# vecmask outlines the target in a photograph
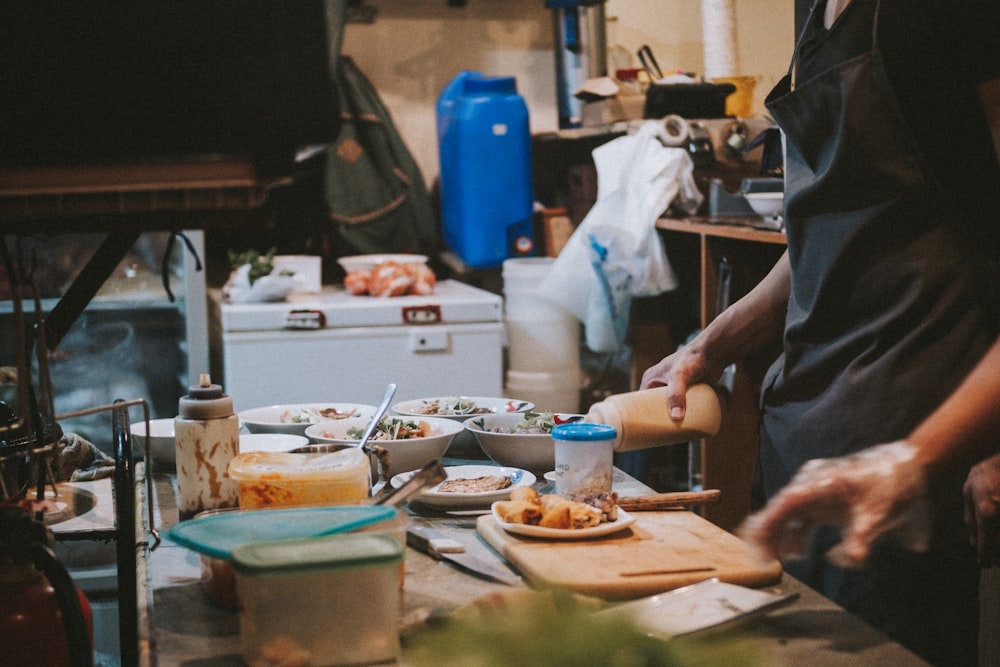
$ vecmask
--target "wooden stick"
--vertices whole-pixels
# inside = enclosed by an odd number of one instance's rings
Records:
[[[661,493],[643,496],[625,497],[618,498],[618,506],[627,511],[650,511],[682,508],[715,503],[719,502],[721,498],[721,491],[716,489],[700,491]]]

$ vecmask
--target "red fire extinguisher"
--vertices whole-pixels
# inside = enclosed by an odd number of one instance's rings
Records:
[[[0,506],[0,631],[2,635],[3,659],[6,664],[49,666],[93,667],[93,625],[90,605],[84,594],[74,583],[51,547],[51,535],[44,525],[34,520],[28,512],[17,506]]]

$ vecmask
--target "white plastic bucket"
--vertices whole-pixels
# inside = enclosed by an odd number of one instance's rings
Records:
[[[535,258],[517,258],[504,261],[502,273],[509,368],[519,371],[545,372],[578,371],[580,363],[580,323],[574,315],[556,305],[537,296],[537,288],[551,268],[554,258],[539,257]]]
[[[579,368],[569,370],[546,372],[510,370],[506,374],[505,395],[534,403],[537,411],[550,411],[564,413],[579,413],[582,384],[582,374]]]

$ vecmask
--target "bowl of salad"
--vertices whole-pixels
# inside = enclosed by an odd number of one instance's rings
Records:
[[[474,435],[484,453],[498,465],[519,468],[542,474],[554,468],[554,443],[551,436],[551,430],[554,425],[582,420],[585,415],[579,414],[529,410],[523,413],[498,413],[471,417],[463,423],[465,429]]]
[[[431,460],[442,457],[454,438],[463,430],[462,422],[439,417],[426,417],[384,416],[368,444],[383,447],[389,454],[389,471],[385,471],[388,477],[420,468]],[[304,434],[315,443],[357,444],[371,419],[371,415],[363,417],[354,417],[342,420],[322,422],[308,426]]]
[[[305,435],[306,427],[320,422],[333,421],[357,417],[370,417],[375,411],[376,407],[372,405],[352,403],[316,403],[273,405],[245,410],[238,413],[239,420],[250,433],[277,433],[299,435]]]
[[[478,415],[501,413],[525,412],[534,408],[534,404],[520,399],[467,396],[447,396],[443,397],[414,399],[397,403],[392,406],[392,410],[398,415],[416,417],[435,416],[462,421]]]

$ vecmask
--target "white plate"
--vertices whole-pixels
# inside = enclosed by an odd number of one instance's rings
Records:
[[[306,428],[312,424],[324,421],[331,421],[331,417],[324,418],[318,415],[320,410],[334,409],[343,414],[355,410],[355,416],[369,416],[375,412],[375,406],[357,403],[314,403],[274,405],[244,410],[238,413],[238,417],[251,433],[290,433],[302,436]],[[305,421],[291,421],[297,416]]]
[[[501,490],[474,493],[438,492],[439,485],[429,488],[416,497],[415,500],[430,507],[449,509],[480,507],[490,507],[493,502],[507,499],[514,488],[534,485],[536,477],[530,472],[516,468],[502,467],[491,465],[467,465],[445,467],[448,479],[465,478],[472,478],[488,475],[509,476],[512,481],[511,486]],[[395,488],[400,488],[416,471],[397,474],[389,482]]]
[[[549,539],[568,540],[584,539],[612,534],[626,528],[634,523],[636,519],[618,507],[618,519],[613,522],[606,522],[594,527],[578,529],[561,529],[525,524],[504,522],[498,515],[495,504],[491,506],[493,517],[507,532],[520,535]]]
[[[529,411],[535,407],[532,403],[518,399],[504,398],[465,396],[448,396],[444,397],[423,398],[400,402],[391,407],[396,414],[408,416],[432,416],[463,420],[475,416],[486,414]],[[487,412],[479,412],[457,413],[451,412],[431,413],[423,412],[428,406],[445,405],[458,401],[459,399],[470,402],[477,409],[485,409]]]
[[[761,614],[789,603],[798,598],[798,594],[780,595],[723,582],[716,577],[701,582],[649,597],[624,603],[595,613],[595,617],[624,617],[632,620],[648,634],[666,639],[703,630],[720,628]]]

